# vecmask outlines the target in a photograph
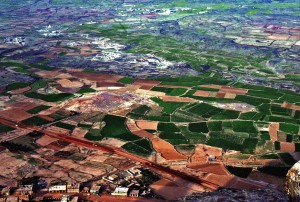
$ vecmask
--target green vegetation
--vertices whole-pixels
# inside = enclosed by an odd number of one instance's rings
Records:
[[[176,88],[172,89],[168,94],[167,92],[167,95],[174,96],[180,96],[184,94],[187,90],[183,88]]]
[[[169,102],[165,102],[158,98],[152,98],[150,99],[157,103],[162,107],[164,108],[164,113],[168,114],[172,114],[174,112],[179,108],[185,105],[187,103],[177,103]]]
[[[83,137],[85,138],[92,141],[100,141],[104,138],[101,134],[101,131],[97,129],[90,129],[89,132]]]
[[[74,96],[72,95],[74,94],[67,93],[51,94],[42,94],[35,92],[28,92],[24,94],[26,96],[30,98],[34,98],[43,100],[49,102],[57,102],[66,100]]]
[[[243,143],[244,146],[243,153],[250,154],[254,153],[254,151],[258,142],[258,139],[254,138],[247,138]]]
[[[249,176],[252,171],[252,168],[236,167],[230,166],[226,166],[226,168],[230,173],[239,177],[246,178]]]
[[[31,83],[27,83],[17,82],[19,83],[14,83],[7,86],[6,89],[8,91],[10,91],[18,89],[24,88],[31,85],[29,84]]]
[[[81,94],[90,93],[96,92],[97,91],[91,88],[81,88],[80,90],[75,93]]]
[[[146,105],[141,105],[143,106],[140,106],[137,108],[133,110],[132,109],[132,113],[141,115],[145,115],[147,112],[151,110],[151,108]]]
[[[47,82],[42,79],[40,79],[30,85],[31,89],[31,92],[35,91],[41,88],[45,88],[47,86]]]
[[[180,133],[170,132],[161,132],[159,136],[161,138],[169,142],[173,145],[188,144],[188,140]]]
[[[258,156],[258,159],[279,159],[278,155],[273,153],[269,154],[265,154]]]
[[[56,123],[54,125],[58,127],[70,130],[73,130],[76,126],[69,124],[61,122]]]
[[[194,114],[205,117],[206,118],[208,118],[219,113],[223,111],[223,110],[208,104],[204,103],[199,103],[201,104],[198,104],[188,109],[187,111]]]
[[[292,124],[286,123],[280,123],[279,131],[280,129],[281,131],[293,134],[298,134],[299,132],[299,125]]]
[[[32,114],[36,114],[42,111],[50,108],[50,106],[42,105],[35,107],[27,111],[28,113]]]
[[[8,132],[14,130],[15,130],[15,129],[9,126],[4,125],[0,123],[0,133]]]
[[[173,123],[164,123],[160,122],[158,125],[158,129],[159,131],[172,132],[180,132],[180,129]]]
[[[210,131],[222,131],[222,122],[220,121],[210,121],[206,123],[208,124],[207,125]]]
[[[258,132],[254,125],[252,121],[233,121],[233,130],[236,132],[241,132],[256,133]]]
[[[44,119],[38,116],[34,116],[32,117],[22,121],[23,124],[31,126],[37,126],[44,125],[50,123],[50,121]]]
[[[135,79],[127,77],[124,77],[119,80],[118,81],[119,83],[126,84],[130,84],[134,83]]]
[[[147,140],[146,139],[142,139],[134,142],[131,142],[127,143],[121,147],[125,149],[125,150],[129,152],[137,155],[146,157],[150,156],[153,151],[151,143]]]
[[[129,132],[126,126],[125,127],[126,118],[118,116],[110,115],[106,115],[103,120],[106,124],[104,128],[102,129],[101,134],[102,136],[107,137],[111,137],[127,141],[132,141],[136,140],[141,139],[141,138]]]
[[[240,112],[231,110],[227,110],[225,111],[224,111],[220,113],[213,116],[212,119],[217,120],[235,119],[237,119],[239,116]]]
[[[207,126],[206,122],[200,122],[198,123],[190,123],[189,125],[189,129],[191,132],[195,132],[208,133],[209,131],[209,130]]]
[[[290,153],[278,153],[278,154],[283,161],[287,164],[289,165],[293,165],[297,162]]]

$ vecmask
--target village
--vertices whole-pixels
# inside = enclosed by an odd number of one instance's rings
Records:
[[[0,201],[3,202],[34,201],[50,201],[73,202],[82,201],[80,200],[87,199],[91,195],[95,197],[102,195],[108,195],[126,197],[139,197],[150,198],[157,197],[143,182],[146,178],[143,173],[149,174],[149,170],[142,169],[141,167],[132,167],[126,170],[115,172],[104,176],[99,179],[85,183],[70,183],[48,184],[44,181],[38,181],[37,183],[20,185],[17,187],[0,187]]]

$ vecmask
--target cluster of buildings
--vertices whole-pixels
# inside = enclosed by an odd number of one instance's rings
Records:
[[[8,202],[31,201],[48,201],[75,202],[79,200],[79,196],[100,195],[100,193],[107,194],[111,194],[112,196],[135,197],[144,196],[149,193],[150,193],[150,189],[141,189],[140,190],[141,186],[136,179],[143,177],[142,173],[140,168],[134,167],[133,168],[104,176],[99,181],[90,183],[83,184],[77,183],[64,183],[49,185],[45,182],[41,181],[34,185],[21,185],[17,188],[7,187],[0,187],[0,202]]]

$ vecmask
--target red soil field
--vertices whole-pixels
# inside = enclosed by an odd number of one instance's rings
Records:
[[[150,130],[157,130],[158,122],[156,121],[140,120],[137,120],[136,123],[137,127],[141,129]]]
[[[124,87],[125,85],[120,83],[114,82],[107,82],[103,81],[101,82],[97,82],[97,87]]]
[[[56,120],[46,115],[38,115],[39,117],[46,120],[52,122]]]
[[[181,187],[176,184],[173,182],[166,179],[162,179],[150,185],[150,187],[156,194],[160,195],[166,199],[169,200],[176,200],[188,194],[189,193],[186,187]]]
[[[62,85],[57,85],[55,88],[60,91],[66,93],[75,93],[81,89],[82,88],[67,88],[60,86]]]
[[[139,89],[148,90],[150,90],[155,86],[151,85],[142,85],[142,87],[141,85]]]
[[[1,117],[17,122],[30,118],[32,115],[23,110],[18,108],[15,108],[13,109],[0,111],[0,117]]]
[[[152,144],[154,149],[159,153],[161,153],[161,154],[165,159],[170,160],[187,160],[187,157],[183,155],[176,151],[174,147],[168,142],[157,137],[155,137],[151,139]]]
[[[191,158],[191,163],[201,163],[206,162],[208,157],[211,156],[213,156],[217,158],[215,159],[220,159],[222,156],[222,149],[217,147],[213,147],[206,145],[202,144],[198,144],[200,145],[197,145],[194,151],[194,153]]]
[[[122,76],[115,75],[109,74],[97,74],[93,73],[79,72],[69,72],[71,75],[81,79],[83,78],[91,81],[95,81],[100,82],[107,81],[116,82],[122,78],[124,77]]]
[[[300,106],[299,106],[286,102],[285,101],[282,105],[282,107],[286,108],[300,111]]]
[[[275,123],[271,123],[269,126],[269,131],[270,137],[272,141],[277,141],[278,137],[277,138],[277,133],[279,129],[279,123],[273,122]]]
[[[291,142],[280,142],[280,151],[287,152],[294,152],[295,150],[295,144]]]
[[[148,132],[144,130],[141,130],[132,132],[134,134],[141,137],[148,138],[150,139],[154,137],[156,135],[152,135],[154,134]]]
[[[163,96],[161,97],[160,97],[163,101],[168,102],[185,102],[187,103],[194,102],[196,101],[190,98],[179,97],[171,96]]]
[[[210,91],[198,90],[192,95],[196,96],[205,97],[209,97],[209,96],[211,92]]]
[[[15,95],[16,94],[21,94],[26,92],[30,90],[31,89],[28,85],[27,87],[14,90],[10,91],[10,93]]]
[[[247,89],[235,88],[230,87],[226,86],[222,86],[220,90],[220,92],[228,93],[232,93],[240,95],[245,95],[248,91]]]
[[[138,79],[132,84],[135,85],[147,85],[145,86],[149,85],[151,86],[155,86],[161,83],[158,81],[150,80],[142,79]]]
[[[216,98],[224,98],[226,95],[226,93],[224,93],[220,92],[216,94]]]
[[[202,172],[213,173],[217,175],[231,175],[230,173],[225,167],[223,163],[206,163],[202,164],[188,164],[187,167],[193,169],[198,170]]]
[[[21,109],[25,111],[27,111],[33,108],[38,106],[38,104],[29,102],[16,102],[14,103],[8,106],[12,108],[17,108]]]

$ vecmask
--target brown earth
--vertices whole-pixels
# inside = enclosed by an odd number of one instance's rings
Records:
[[[295,144],[291,142],[280,142],[280,151],[287,152],[294,152],[295,150]]]
[[[279,123],[275,122],[274,122],[270,124],[269,127],[269,131],[270,137],[272,141],[277,141],[278,137],[277,138],[277,133],[279,129]]]
[[[114,82],[107,82],[103,81],[101,82],[97,82],[97,87],[124,87],[125,85],[120,83]]]
[[[144,130],[140,130],[138,131],[133,131],[132,133],[138,136],[151,139],[151,138],[155,137],[153,136],[156,136],[151,133]]]
[[[16,102],[10,105],[8,106],[12,108],[17,108],[21,109],[25,111],[27,111],[33,108],[38,106],[38,104],[30,102]]]
[[[25,93],[26,92],[30,90],[32,88],[28,86],[27,87],[14,90],[10,91],[10,93],[14,95],[19,94]]]
[[[194,153],[191,158],[191,163],[201,163],[206,162],[208,157],[211,156],[213,156],[217,158],[215,159],[220,159],[222,156],[222,149],[217,147],[214,147],[202,144],[198,144],[200,145],[197,145],[194,151]]]
[[[182,187],[173,182],[163,178],[163,179],[160,180],[150,185],[150,187],[154,192],[155,193],[161,196],[167,200],[176,200],[184,196],[189,194],[189,192],[186,187]]]
[[[46,115],[38,115],[39,117],[46,120],[52,122],[56,120]]]
[[[205,97],[209,97],[209,96],[211,92],[210,91],[198,90],[192,95],[196,96]]]
[[[159,153],[161,153],[161,154],[165,159],[170,160],[187,160],[187,157],[183,155],[176,151],[173,145],[168,142],[157,137],[155,137],[151,139],[152,144],[154,149]]]
[[[178,97],[172,96],[162,96],[160,97],[163,101],[168,102],[184,102],[189,103],[194,102],[196,101],[191,98]]]
[[[73,76],[74,76],[81,79],[87,79],[87,80],[100,82],[107,81],[116,82],[122,78],[124,77],[122,76],[110,74],[97,74],[93,73],[79,72],[70,72],[72,71],[68,72]]]
[[[229,93],[231,93],[240,95],[244,95],[249,91],[246,89],[238,88],[234,88],[226,86],[222,86],[220,90],[220,92]]]
[[[269,35],[268,39],[277,40],[288,40],[290,36],[291,35],[285,34],[274,34],[270,36]]]
[[[158,81],[150,80],[142,79],[138,79],[132,84],[134,85],[149,86],[147,85],[153,86],[155,86],[161,83]]]
[[[286,108],[300,111],[300,106],[299,106],[286,102],[285,101],[282,105],[282,107]]]
[[[236,95],[237,94],[230,93],[226,93],[224,98],[233,99],[235,99]]]
[[[137,120],[136,123],[137,127],[141,129],[148,130],[157,130],[157,127],[159,122],[157,121],[140,120]]]
[[[14,109],[4,110],[0,111],[0,117],[1,117],[17,122],[30,118],[32,115],[21,109],[15,108]]]
[[[42,146],[46,146],[58,140],[58,139],[50,137],[46,135],[43,136],[37,140],[36,139],[36,143]]]
[[[78,81],[73,81],[66,79],[62,79],[57,81],[56,82],[62,86],[64,88],[81,88],[84,84],[82,82]]]
[[[230,173],[225,167],[223,163],[204,163],[200,164],[196,163],[198,164],[187,164],[187,167],[193,169],[198,170],[202,172],[211,173],[213,173],[217,175],[231,175]]]
[[[84,138],[84,136],[89,132],[87,131],[89,130],[83,129],[76,127],[72,132],[72,136],[80,138]]]

